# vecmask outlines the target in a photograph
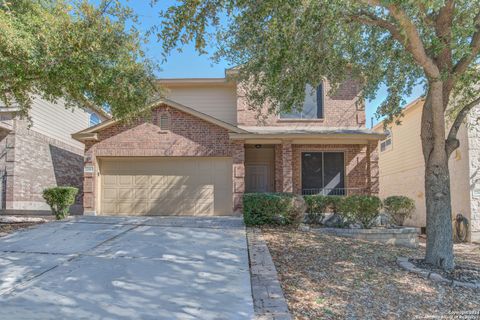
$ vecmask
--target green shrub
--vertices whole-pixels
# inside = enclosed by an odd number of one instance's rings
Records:
[[[327,209],[328,205],[328,203],[326,197],[321,195],[305,195],[303,196],[307,206],[307,213],[325,213]]]
[[[415,203],[412,199],[405,196],[391,196],[384,199],[384,207],[385,211],[389,214],[395,224],[399,226],[403,226],[405,219],[411,217],[413,212],[415,208]]]
[[[305,203],[302,197],[294,195],[290,193],[248,193],[243,195],[243,211],[245,224],[249,226],[255,225],[272,224],[282,224],[299,223],[303,218],[303,214],[305,211]]]
[[[322,221],[325,216],[325,213],[329,212],[336,213],[338,212],[338,207],[343,198],[344,197],[339,196],[317,195],[306,195],[302,197],[304,197],[307,207],[307,214],[306,218],[308,223],[318,224]]]
[[[340,208],[342,201],[346,198],[343,196],[326,196],[328,200],[328,207],[330,211],[330,212],[334,213],[334,214],[339,212],[339,206]]]
[[[340,203],[339,209],[342,215],[347,222],[348,223],[352,223],[357,222],[361,223],[364,228],[371,228],[379,214],[379,211],[382,205],[381,200],[375,196],[370,196],[354,195],[343,198],[345,199]]]
[[[52,212],[55,216],[57,220],[61,220],[68,216],[69,211],[69,207],[75,203],[75,197],[78,193],[78,189],[73,187],[54,187],[45,189],[44,189],[43,193],[43,197],[51,208]]]

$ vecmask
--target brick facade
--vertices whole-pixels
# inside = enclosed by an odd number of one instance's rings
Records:
[[[269,113],[266,105],[260,110],[250,107],[245,97],[245,85],[238,85],[237,90],[237,122],[239,125],[250,126],[262,125],[267,126],[308,126],[341,127],[353,127],[358,128],[365,127],[365,109],[363,103],[358,103],[358,95],[360,91],[360,85],[352,80],[347,80],[337,89],[334,95],[330,96],[327,94],[331,88],[327,81],[324,82],[324,119],[304,120],[279,119],[278,115]]]
[[[283,148],[281,144],[276,144],[274,149],[275,155],[274,153],[275,161],[275,182],[274,180],[275,187],[275,191],[278,192],[282,192],[283,190],[283,169],[283,165],[282,150]]]
[[[288,142],[275,145],[275,192],[293,192],[299,194],[302,192],[301,188],[302,184],[301,179],[301,153],[306,152],[344,152],[345,162],[345,188],[350,188],[352,193],[356,192],[364,194],[368,194],[377,195],[379,191],[379,179],[378,158],[377,143],[373,142],[369,144],[292,144]]]
[[[243,207],[243,195],[245,191],[245,150],[243,141],[237,141],[234,146],[233,155],[233,207],[234,213],[240,214]]]
[[[374,141],[369,143],[367,147],[367,158],[368,156],[367,163],[367,171],[369,174],[369,181],[368,188],[372,194],[379,195],[379,161],[378,146],[378,142]]]
[[[149,114],[130,123],[117,123],[98,132],[98,142],[86,141],[85,160],[85,166],[93,166],[95,173],[97,169],[96,157],[112,156],[119,157],[166,156],[175,157],[232,157],[233,161],[233,196],[234,210],[241,208],[241,196],[244,190],[244,156],[243,143],[235,143],[229,140],[228,130],[183,112],[177,110],[166,105],[163,105],[154,109]],[[85,212],[94,212],[96,207],[95,201],[96,187],[95,174],[86,173],[84,179],[84,208]],[[170,116],[170,130],[161,130],[158,124],[159,116],[166,113]]]
[[[282,171],[282,192],[294,192],[294,187],[293,183],[294,179],[293,164],[293,156],[292,145],[290,141],[286,141],[281,145]]]
[[[96,213],[98,191],[96,178],[98,169],[97,157],[143,157],[147,156],[164,157],[232,157],[232,183],[233,211],[239,214],[242,208],[242,198],[245,191],[245,144],[251,142],[240,140],[230,140],[229,130],[167,105],[168,103],[155,108],[140,118],[128,123],[118,122],[96,132],[98,141],[85,141],[85,166],[90,170],[85,170],[84,179],[84,208],[86,213]],[[376,154],[376,144],[351,145],[315,144],[305,145],[283,140],[275,143],[274,166],[271,170],[274,174],[275,191],[301,193],[301,151],[345,151],[346,171],[346,188],[356,188],[364,192],[378,193],[378,158]],[[334,96],[324,96],[324,119],[308,120],[281,120],[275,115],[268,115],[260,123],[256,111],[248,108],[245,99],[245,86],[237,85],[237,117],[238,125],[253,126],[259,125],[280,126],[315,126],[365,128],[365,112],[362,104],[356,105],[359,87],[354,81],[347,81],[338,90]],[[170,122],[168,130],[162,130],[159,126],[160,115],[166,115]],[[331,89],[327,81],[325,87],[325,94]],[[263,112],[269,107],[265,106]]]
[[[76,148],[32,130],[28,129],[28,123],[24,120],[14,119],[14,129],[1,142],[2,156],[0,162],[3,170],[2,193],[2,207],[4,212],[18,214],[27,213],[51,212],[49,207],[45,202],[42,195],[44,188],[58,186],[73,186],[80,189],[75,203],[71,208],[71,212],[75,214],[82,213],[83,191],[83,150]]]

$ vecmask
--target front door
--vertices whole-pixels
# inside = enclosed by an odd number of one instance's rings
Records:
[[[246,183],[246,192],[252,193],[259,192],[268,192],[268,181],[269,181],[268,177],[269,169],[268,165],[264,164],[256,164],[254,165],[246,165],[245,167],[246,171],[246,175],[245,179]]]

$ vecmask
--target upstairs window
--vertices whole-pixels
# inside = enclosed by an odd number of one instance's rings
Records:
[[[323,90],[324,92],[323,84],[321,84],[314,90],[311,85],[307,85],[305,92],[305,100],[303,105],[301,109],[295,109],[290,112],[280,114],[280,119],[304,120],[315,119],[322,119],[324,116],[324,105]]]
[[[392,137],[390,129],[385,131],[386,137],[386,138],[380,142],[380,151],[383,152],[391,149],[392,147]]]
[[[98,115],[97,114],[92,112],[91,114],[90,112],[89,123],[90,126],[94,126],[100,123],[101,121]]]

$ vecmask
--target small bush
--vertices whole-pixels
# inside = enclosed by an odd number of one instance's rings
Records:
[[[361,223],[364,228],[371,228],[377,217],[382,204],[381,200],[375,196],[370,196],[354,195],[352,196],[345,197],[343,201],[341,201],[339,210],[344,218],[348,223],[352,223],[357,222]]]
[[[316,224],[320,224],[324,217],[327,212],[337,213],[339,205],[343,198],[344,197],[338,196],[314,195],[306,195],[302,197],[304,197],[307,207],[307,214],[306,218],[308,223]]]
[[[339,212],[339,208],[342,202],[345,198],[344,196],[337,196],[332,195],[328,196],[325,196],[327,200],[328,206],[327,205],[328,212],[334,213],[334,214]]]
[[[317,195],[306,195],[302,196],[304,197],[307,207],[307,213],[325,213],[327,210],[328,205],[328,201],[327,196]]]
[[[78,189],[73,187],[54,187],[52,188],[48,188],[43,191],[43,197],[51,208],[52,212],[55,216],[57,220],[61,220],[68,216],[69,211],[69,207],[75,203],[75,197],[78,193]]]
[[[245,224],[249,226],[255,225],[272,224],[288,224],[301,222],[305,208],[305,203],[302,197],[287,193],[248,193],[243,195],[243,211]]]
[[[405,219],[411,217],[413,212],[415,208],[415,203],[412,199],[405,196],[391,196],[384,199],[384,209],[389,215],[392,219],[395,224],[399,226],[403,226]]]

